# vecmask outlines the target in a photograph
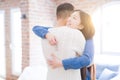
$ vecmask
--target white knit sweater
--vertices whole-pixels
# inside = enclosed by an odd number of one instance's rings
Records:
[[[74,57],[76,56],[76,52],[80,54],[78,55],[82,55],[82,53],[84,49],[85,43],[85,39],[83,35],[79,30],[70,28],[68,27],[60,27],[58,28],[50,28],[49,31],[54,35],[55,35],[56,38],[58,43],[56,44],[58,45],[52,46],[50,45],[48,41],[49,40],[43,39],[42,42],[43,52],[46,58],[48,58],[49,57],[51,53],[53,53],[62,60],[63,59]],[[79,68],[78,70],[74,70],[70,69],[71,70],[65,70],[62,68],[52,69],[48,66],[47,80],[81,80],[80,72]]]

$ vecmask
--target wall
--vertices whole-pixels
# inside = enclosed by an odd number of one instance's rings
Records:
[[[21,13],[22,25],[22,69],[23,69],[27,66],[29,66],[29,59],[30,61],[29,57],[30,59],[29,54],[29,52],[30,48],[29,50],[30,44],[29,42],[30,38],[29,32],[30,34],[29,27],[30,29],[29,24],[29,16],[28,18],[29,12],[29,4],[28,0],[21,0],[20,3],[21,12],[22,14]],[[25,15],[26,17],[27,18],[22,18],[22,15]]]
[[[55,11],[56,3],[55,5],[54,1],[46,0],[33,0],[29,1],[29,16],[30,20],[28,21],[30,21],[29,26],[30,24],[30,66],[43,65],[45,65],[43,54],[42,55],[41,41],[40,41],[41,39],[32,32],[32,30],[33,26],[37,25],[52,26],[54,24],[55,18]]]

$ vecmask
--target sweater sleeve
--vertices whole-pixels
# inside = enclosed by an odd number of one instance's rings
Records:
[[[92,61],[93,60],[94,50],[93,40],[91,39],[89,40],[87,40],[86,43],[84,51],[82,56],[73,58],[66,59],[62,60],[62,63],[65,70],[70,69],[79,69],[89,65]]]
[[[34,26],[32,30],[36,35],[42,38],[45,38],[45,36],[49,31],[47,30],[51,27],[38,26]]]

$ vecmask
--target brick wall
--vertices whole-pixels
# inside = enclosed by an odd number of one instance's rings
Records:
[[[28,18],[29,12],[29,2],[26,0],[21,0],[20,2],[21,14],[22,12],[21,18],[23,14],[24,16],[25,14],[26,18],[22,18],[22,69],[23,69],[27,66],[29,65],[29,44],[30,46],[29,39],[30,41],[29,34],[29,27],[30,29],[29,24],[29,16]]]
[[[55,11],[56,5],[54,1],[46,0],[31,0],[29,4],[29,10],[30,26],[30,65],[33,66],[39,65],[43,65],[45,64],[44,59],[42,52],[41,45],[41,41],[40,41],[41,39],[35,35],[32,31],[33,26],[37,25],[52,26],[54,24],[55,18]]]

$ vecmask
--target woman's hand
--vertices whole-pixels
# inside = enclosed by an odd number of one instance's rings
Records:
[[[51,45],[56,45],[57,43],[57,41],[55,37],[52,33],[50,33],[50,32],[46,34],[46,38],[49,42]]]
[[[48,65],[52,68],[55,69],[56,68],[63,67],[62,62],[55,54],[51,54],[50,58],[51,56],[51,59],[48,58],[47,61]]]

